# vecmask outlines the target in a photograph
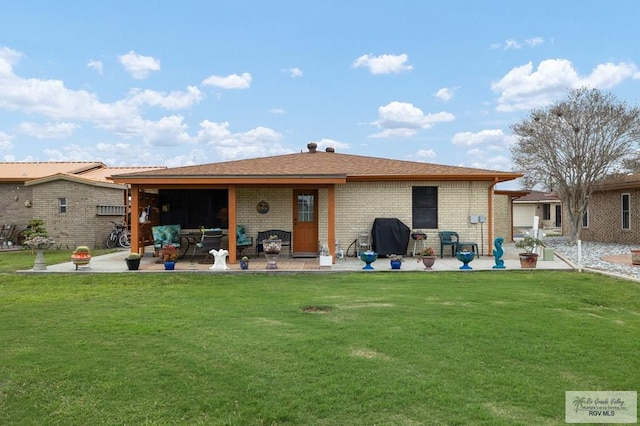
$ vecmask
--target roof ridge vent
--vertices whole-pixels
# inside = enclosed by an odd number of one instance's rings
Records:
[[[308,151],[311,153],[315,153],[317,150],[317,143],[313,142],[311,142],[307,144]]]
[[[333,153],[335,152],[335,148],[331,147],[326,147],[325,151],[328,153]]]

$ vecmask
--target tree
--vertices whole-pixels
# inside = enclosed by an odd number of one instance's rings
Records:
[[[545,189],[555,191],[562,202],[569,216],[570,232],[569,238],[572,243],[579,239],[583,213],[587,209],[588,200],[596,185],[633,154],[640,134],[640,109],[619,101],[610,93],[605,94],[597,89],[582,88],[571,91],[567,98],[542,109],[532,110],[529,117],[510,127],[517,140],[511,149],[516,171],[523,173],[522,184],[525,188],[532,189],[545,185]]]

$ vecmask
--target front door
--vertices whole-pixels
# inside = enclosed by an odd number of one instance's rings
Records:
[[[293,236],[292,247],[294,256],[303,256],[316,257],[319,251],[318,242],[317,201],[318,190],[294,190],[293,211]]]

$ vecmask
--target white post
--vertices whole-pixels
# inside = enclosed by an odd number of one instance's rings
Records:
[[[539,219],[539,216],[534,216],[533,227],[533,233],[532,237],[537,238],[538,238]]]
[[[539,237],[539,232],[538,228],[539,226],[539,216],[535,215],[537,216],[534,216],[532,232],[533,233],[532,237],[538,239]],[[537,244],[534,248],[534,252],[538,254],[539,254],[539,250]]]
[[[581,258],[581,240],[577,240],[577,263],[578,271],[580,272],[582,271]]]

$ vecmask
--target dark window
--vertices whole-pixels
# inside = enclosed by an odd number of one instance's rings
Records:
[[[543,220],[550,220],[551,218],[551,205],[548,203],[546,203],[542,205],[543,209]]]
[[[226,189],[215,189],[189,190],[182,189],[178,190],[159,190],[160,220],[160,224],[179,224],[184,228],[198,228],[202,226],[206,228],[218,227],[224,229],[228,229],[228,195]]]
[[[622,229],[626,230],[630,230],[630,194],[626,193],[621,195],[621,199],[622,221]]]
[[[438,229],[438,187],[424,187],[412,187],[412,223],[413,229]]]
[[[67,202],[66,198],[59,198],[58,201],[59,209],[59,213],[66,213],[67,211]]]
[[[584,228],[588,228],[589,226],[589,219],[588,208],[583,211],[582,220],[582,227]]]

